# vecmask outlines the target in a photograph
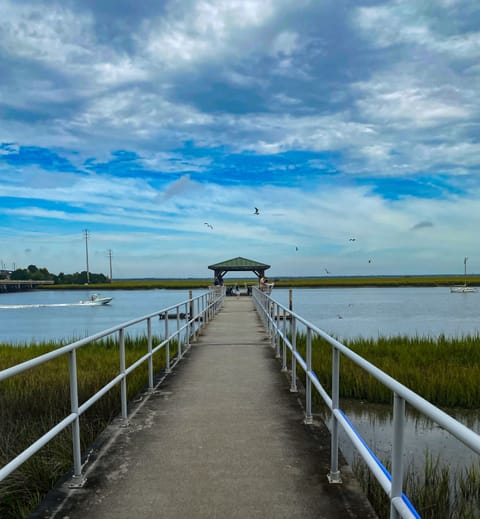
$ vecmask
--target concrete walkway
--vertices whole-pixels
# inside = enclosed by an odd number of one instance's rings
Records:
[[[31,518],[91,519],[224,518],[240,519],[291,518],[375,518],[347,467],[342,467],[343,485],[330,485],[327,481],[329,458],[329,435],[324,425],[305,426],[298,396],[290,393],[288,384],[249,297],[237,299],[227,298],[221,312],[207,327],[185,357],[151,396],[143,395],[143,400],[133,408],[129,426],[123,428],[113,423],[102,437],[103,444],[94,449],[86,469],[86,484],[80,489],[69,489],[67,480]]]

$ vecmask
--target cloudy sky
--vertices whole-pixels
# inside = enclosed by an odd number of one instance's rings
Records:
[[[113,277],[209,277],[208,264],[240,256],[273,265],[269,275],[349,275],[462,273],[464,256],[469,256],[469,272],[480,272],[480,30],[480,3],[476,0],[142,0],[0,0],[0,260],[7,269],[35,264],[56,273],[86,270],[84,230],[89,230],[89,271],[109,273],[108,250],[112,250]]]

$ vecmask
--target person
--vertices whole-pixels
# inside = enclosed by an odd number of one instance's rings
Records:
[[[260,279],[260,290],[264,291],[266,287],[267,280],[263,275]]]
[[[240,290],[238,284],[235,284],[233,291],[233,292],[236,296],[237,299],[239,299],[240,294]]]

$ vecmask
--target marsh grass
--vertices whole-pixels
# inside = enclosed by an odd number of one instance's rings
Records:
[[[452,468],[442,464],[439,457],[435,458],[426,450],[422,470],[415,469],[416,463],[411,462],[406,469],[404,481],[404,492],[423,519],[480,519],[480,464],[474,464],[466,468]],[[354,472],[364,492],[380,518],[389,517],[390,504],[388,498],[363,461],[357,458],[352,466]],[[390,465],[387,461],[383,463],[390,472]]]
[[[478,382],[480,371],[480,336],[466,336],[458,338],[447,338],[443,336],[432,338],[399,336],[397,337],[380,337],[376,339],[356,339],[345,341],[346,346],[397,380],[435,405],[443,407],[478,408],[480,400],[480,386]],[[388,403],[392,400],[392,392],[347,358],[341,354],[340,369],[340,395],[345,398],[364,399],[371,402]],[[325,388],[331,388],[331,370],[332,348],[323,338],[315,337],[312,342],[312,367]],[[298,334],[297,339],[297,348],[304,357],[306,340],[305,334]]]
[[[311,288],[334,287],[398,287],[419,286],[426,287],[459,285],[464,283],[465,279],[463,275],[457,276],[370,276],[350,277],[336,277],[332,276],[312,277],[297,277],[274,279],[276,288]],[[119,289],[128,290],[161,288],[166,289],[184,289],[207,288],[214,281],[210,278],[205,279],[150,279],[128,280],[115,280],[110,283],[89,284],[88,288],[92,290],[112,290]],[[229,285],[246,283],[250,285],[258,285],[258,279],[254,277],[250,278],[236,278],[232,277],[225,280]],[[50,285],[39,288],[43,290],[65,289],[72,290],[80,289],[85,291],[85,284],[77,285]],[[480,286],[480,276],[472,275],[467,277],[467,283],[472,286]]]
[[[54,360],[0,383],[0,467],[7,463],[57,423],[70,413],[70,394],[67,355]],[[1,519],[26,517],[59,478],[72,468],[72,447],[71,430],[67,428],[7,478],[0,483],[0,515]],[[77,352],[79,403],[83,403],[115,376],[119,373],[118,343],[114,340],[106,339],[80,348]],[[120,389],[116,386],[81,416],[81,428],[82,454],[86,451],[98,435],[120,411]],[[0,345],[0,370],[31,359],[61,346],[61,342],[46,343],[20,346],[14,345]],[[147,337],[131,338],[127,336],[125,341],[126,365],[130,365],[147,352]],[[127,385],[129,399],[140,392],[148,382],[147,364],[145,363],[128,376]],[[154,372],[160,372],[165,366],[165,348],[154,356]],[[171,358],[177,354],[177,344],[171,341]],[[155,338],[154,345],[161,339]]]

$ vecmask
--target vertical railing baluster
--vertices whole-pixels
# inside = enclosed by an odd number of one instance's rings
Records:
[[[312,385],[311,381],[312,361],[312,340],[311,328],[307,326],[306,343],[306,362],[307,366],[306,379],[306,396],[305,415],[304,424],[313,424],[312,409]]]
[[[190,320],[192,317],[189,313],[188,303],[185,303],[186,323],[186,337],[185,350],[189,349],[190,343]]]
[[[296,350],[297,337],[296,330],[296,318],[291,314],[291,338],[292,348],[291,371],[291,383],[290,392],[295,393],[298,391],[297,388],[296,361],[296,357],[294,353]]]
[[[339,367],[340,359],[339,352],[336,348],[332,346],[332,412],[331,433],[331,465],[330,472],[328,476],[330,483],[340,483],[341,480],[338,461],[339,449],[338,422],[333,412],[334,410],[339,408],[339,378],[340,374]]]
[[[125,348],[125,339],[124,328],[119,328],[119,343],[120,365],[120,374],[122,375],[121,384],[121,413],[122,419],[127,420],[128,416],[127,405],[127,382],[125,372],[126,367]]]
[[[280,316],[279,311],[279,304],[276,302],[274,302],[274,328],[275,346],[276,358],[279,359],[281,358],[280,346],[280,335],[279,330],[280,332],[279,321]]]
[[[178,346],[177,357],[179,359],[181,359],[182,355],[182,340],[180,329],[180,308],[179,304],[176,308],[177,322],[177,342]]]
[[[71,351],[70,350],[68,359],[69,363],[70,392],[71,412],[77,415],[72,425],[72,439],[73,451],[74,473],[74,477],[81,477],[81,451],[80,428],[80,422],[78,414],[78,383],[77,374],[76,351],[75,349]]]
[[[147,318],[147,348],[149,357],[148,358],[148,369],[149,391],[153,391],[153,367],[152,344],[152,327],[151,318]]]
[[[283,317],[282,330],[283,337],[282,346],[282,372],[286,372],[288,371],[287,364],[287,353],[286,332],[286,310],[287,309],[283,308],[283,314],[282,312]]]
[[[405,406],[405,400],[395,393],[394,392],[393,415],[393,434],[392,457],[392,471],[391,494],[390,499],[393,500],[394,498],[402,496],[403,479],[403,454],[404,432]],[[390,519],[399,519],[400,516],[391,502],[390,511]]]
[[[169,330],[168,317],[165,321],[165,332],[164,330],[166,343],[164,347],[165,355],[165,370],[166,374],[171,372],[170,363],[170,347]]]

